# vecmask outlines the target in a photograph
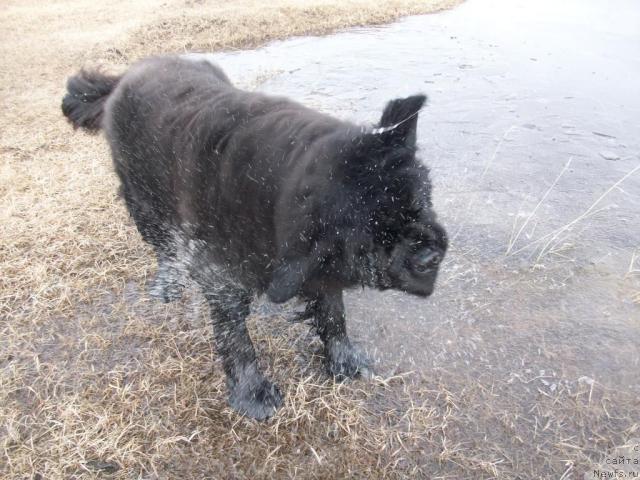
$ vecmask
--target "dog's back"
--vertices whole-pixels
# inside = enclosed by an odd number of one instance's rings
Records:
[[[190,238],[197,238],[207,243],[210,253],[216,261],[233,270],[245,282],[262,290],[268,282],[270,263],[277,253],[276,208],[282,190],[295,174],[296,162],[305,157],[296,153],[317,138],[344,130],[346,124],[283,98],[271,97],[236,89],[221,70],[208,62],[169,57],[146,60],[132,67],[123,77],[107,101],[102,124],[111,147],[116,171],[122,182],[124,197],[145,239],[161,250],[177,231]]]

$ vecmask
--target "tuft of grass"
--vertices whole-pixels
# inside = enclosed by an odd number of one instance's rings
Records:
[[[632,278],[640,276],[640,250],[637,250],[632,253],[629,265],[628,270],[625,275],[625,278]],[[640,304],[640,291],[639,291],[632,294],[631,298],[634,303]]]
[[[566,246],[567,235],[571,233],[572,229],[594,215],[605,209],[597,209],[596,207],[613,191],[628,178],[636,173],[640,168],[640,164],[638,164],[608,188],[581,214],[571,221],[549,233],[545,234],[523,246],[517,249],[513,249],[514,240],[509,243],[507,255],[515,255],[532,247],[544,242],[542,246],[538,251],[536,259],[536,264],[540,263],[543,258],[550,253],[561,252]],[[549,189],[537,206],[536,210],[550,191]],[[560,174],[566,170],[567,164]],[[556,185],[557,179],[552,186]]]

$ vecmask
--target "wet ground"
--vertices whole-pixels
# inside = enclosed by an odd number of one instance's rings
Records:
[[[360,29],[324,38],[304,38],[276,43],[260,50],[212,56],[238,84],[291,97],[344,118],[374,123],[387,100],[422,91],[431,98],[419,121],[419,143],[424,160],[432,169],[435,205],[451,236],[451,247],[435,295],[426,301],[398,293],[352,292],[347,295],[350,334],[373,356],[378,373],[385,375],[411,370],[444,378],[449,389],[462,391],[472,383],[486,389],[497,406],[487,417],[468,412],[468,428],[477,430],[476,441],[491,437],[517,458],[519,429],[495,428],[495,412],[508,405],[522,421],[524,441],[545,442],[527,422],[539,422],[534,411],[541,396],[552,398],[594,385],[613,393],[612,406],[623,410],[639,406],[614,400],[640,397],[640,139],[640,5],[634,1],[542,2],[470,0],[457,9],[439,14],[410,18],[390,26]],[[588,451],[590,427],[576,424],[562,441],[580,443]],[[611,443],[628,440],[621,427],[611,418]],[[550,459],[549,472],[577,473],[557,459]],[[640,411],[627,412],[637,429]],[[596,459],[600,453],[596,447],[588,455]]]

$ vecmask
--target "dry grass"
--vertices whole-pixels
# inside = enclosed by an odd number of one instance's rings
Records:
[[[391,0],[384,2],[373,2],[369,0],[275,0],[267,3],[254,0],[246,0],[224,3],[193,0],[186,2],[187,7],[176,14],[165,15],[136,31],[132,37],[132,42],[120,49],[120,53],[127,57],[150,54],[154,52],[158,44],[171,51],[215,50],[254,47],[272,39],[286,38],[297,35],[313,35],[330,33],[345,27],[383,24],[402,16],[436,11],[452,7],[461,0]]]
[[[89,312],[73,326],[62,320],[40,331],[44,353],[25,352],[22,348],[9,348],[13,367],[2,377],[4,441],[3,445],[8,476],[39,472],[45,478],[73,478],[94,471],[113,471],[115,478],[150,477],[193,478],[206,475],[214,478],[245,477],[270,477],[274,474],[308,477],[348,476],[350,471],[365,479],[392,472],[399,462],[407,462],[420,441],[429,441],[427,433],[445,427],[446,418],[437,413],[438,392],[423,392],[424,399],[414,393],[400,398],[398,404],[384,407],[372,400],[405,380],[401,377],[376,382],[363,390],[330,382],[314,373],[320,371],[319,359],[305,359],[303,368],[288,338],[299,327],[291,326],[285,335],[275,338],[253,327],[260,352],[275,363],[268,368],[286,389],[287,405],[272,423],[261,424],[239,417],[226,407],[223,377],[220,368],[211,369],[212,354],[206,317],[188,319],[191,327],[185,331],[179,308],[137,307],[137,316],[127,317],[133,307],[125,302],[115,302],[113,309],[102,313]],[[64,335],[75,327],[85,330],[75,340]],[[295,379],[285,379],[283,371],[296,371]]]
[[[10,479],[129,478],[531,478],[572,471],[589,463],[595,452],[638,432],[638,422],[616,406],[638,404],[598,385],[560,385],[552,394],[535,392],[526,402],[520,397],[499,398],[480,378],[455,378],[446,372],[430,372],[427,379],[416,373],[334,386],[323,376],[320,359],[311,353],[319,347],[304,325],[291,325],[283,317],[250,325],[267,372],[286,392],[286,405],[275,419],[263,425],[240,417],[226,407],[221,369],[215,362],[204,308],[193,295],[171,307],[147,302],[142,288],[153,262],[116,196],[116,183],[105,144],[99,139],[71,132],[58,110],[66,76],[85,63],[123,64],[152,52],[254,47],[268,40],[303,33],[323,34],[348,26],[388,22],[402,15],[427,12],[450,6],[457,1],[369,1],[275,0],[267,7],[258,2],[114,1],[104,5],[88,0],[41,1],[5,1],[0,12],[1,97],[0,123],[0,193],[2,197],[0,261],[0,477]]]
[[[620,392],[608,391],[587,378],[571,385],[561,381],[553,392],[541,390],[538,375],[511,375],[511,395],[501,398],[483,381],[434,370],[424,377],[414,371],[386,379],[335,385],[321,374],[320,343],[304,325],[293,324],[281,317],[249,323],[267,373],[285,389],[286,405],[272,421],[263,424],[240,417],[227,407],[222,371],[213,354],[205,306],[192,291],[180,304],[166,306],[145,300],[133,283],[122,294],[94,300],[93,304],[77,308],[74,317],[52,318],[28,331],[20,326],[5,330],[4,369],[1,379],[3,474],[8,478],[84,478],[202,478],[431,478],[435,471],[442,478],[540,478],[540,474],[584,468],[599,449],[606,449],[613,441],[631,438],[640,426],[629,422],[629,413],[618,410]]]

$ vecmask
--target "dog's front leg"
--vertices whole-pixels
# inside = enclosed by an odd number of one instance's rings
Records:
[[[314,300],[313,309],[317,331],[324,344],[326,361],[329,373],[338,379],[363,375],[368,376],[370,372],[364,356],[353,347],[348,337],[346,330],[345,312],[342,289],[334,288],[325,288],[322,292],[316,295]]]
[[[214,289],[205,290],[205,295],[209,304],[214,329],[214,333],[217,349],[222,358],[224,368],[227,378],[227,384],[229,391],[229,403],[236,411],[259,420],[263,420],[273,415],[282,404],[282,395],[277,387],[264,377],[258,366],[255,351],[246,327],[245,320],[249,313],[250,304],[252,299],[250,293],[238,287],[217,285]]]

